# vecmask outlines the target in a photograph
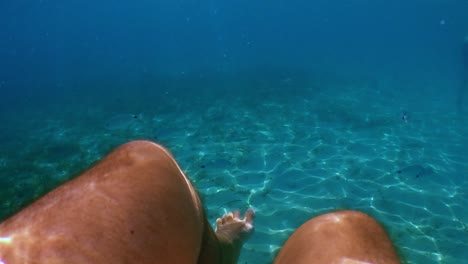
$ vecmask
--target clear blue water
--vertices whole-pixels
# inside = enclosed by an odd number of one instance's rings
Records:
[[[462,263],[468,259],[467,225],[468,119],[468,94],[459,91],[464,78],[462,52],[463,37],[468,33],[468,1],[461,1],[294,1],[129,1],[31,1],[0,1],[0,218],[4,219],[41,195],[78,174],[118,145],[133,139],[151,139],[169,148],[202,195],[211,222],[226,211],[251,206],[257,210],[256,231],[245,246],[239,263],[270,263],[282,244],[297,227],[311,217],[337,209],[358,209],[372,215],[385,226],[406,263]]]

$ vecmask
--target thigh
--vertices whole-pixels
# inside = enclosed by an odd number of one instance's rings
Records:
[[[0,259],[6,263],[196,263],[202,250],[202,243],[213,238],[203,238],[204,233],[211,235],[203,215],[201,204],[196,192],[168,151],[155,143],[144,141],[133,141],[118,148],[93,167],[75,179],[57,188],[4,222],[0,226]]]
[[[297,229],[287,241],[279,253],[275,260],[274,264],[293,263],[375,263],[400,263],[394,248],[389,238],[382,227],[371,217],[363,213],[355,211],[337,211],[339,212],[330,213],[319,216],[310,220]]]

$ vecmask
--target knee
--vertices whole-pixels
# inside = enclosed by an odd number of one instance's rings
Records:
[[[157,178],[159,182],[163,178],[175,178],[171,182],[177,181],[177,179],[183,179],[183,173],[175,160],[169,152],[162,146],[150,141],[142,140],[136,140],[124,144],[118,147],[110,153],[96,166],[91,171],[93,176],[102,179],[107,178],[120,182],[126,182],[130,180],[133,182],[138,179],[147,181]]]
[[[331,212],[323,215],[324,217],[337,220],[337,221],[345,219],[347,220],[356,221],[376,221],[370,216],[360,211],[352,210],[341,210],[339,211]]]
[[[137,154],[139,153],[156,152],[154,153],[163,152],[167,153],[168,151],[162,146],[154,142],[147,140],[134,140],[124,144],[117,148],[119,150]]]
[[[123,157],[128,160],[136,161],[136,162],[140,161],[161,160],[174,160],[172,156],[169,151],[162,146],[154,142],[146,140],[135,140],[124,144],[119,147],[114,151],[118,156]]]
[[[379,226],[378,222],[368,215],[362,212],[353,210],[343,210],[341,211],[337,211],[324,214],[309,220],[308,225],[311,225],[318,229],[326,226],[334,229],[337,228],[355,228],[358,226]]]

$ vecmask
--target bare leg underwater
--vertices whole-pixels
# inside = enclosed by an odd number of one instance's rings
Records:
[[[250,232],[253,227],[253,210],[248,210],[242,219],[237,211],[226,215],[217,221],[217,232],[213,231],[205,217],[200,200],[194,188],[167,150],[157,144],[146,141],[134,141],[119,147],[93,167],[78,177],[62,185],[0,224],[0,260],[6,263],[170,263],[235,263],[240,250],[241,240],[241,233]]]
[[[253,229],[254,211],[249,209],[242,218],[237,210],[216,220],[216,230],[212,229],[205,216],[199,196],[170,153],[159,145],[146,141],[133,141],[118,148],[93,167],[78,177],[62,185],[0,224],[0,260],[4,263],[143,263],[236,263],[245,238]],[[278,254],[274,263],[399,263],[398,257],[389,238],[381,226],[369,216],[356,211],[338,211],[313,218],[296,230]]]

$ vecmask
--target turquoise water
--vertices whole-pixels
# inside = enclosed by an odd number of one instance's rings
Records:
[[[468,33],[468,2],[464,1],[295,1],[187,1],[102,1],[90,3],[84,1],[31,0],[33,1],[0,1],[0,216],[2,220],[47,192],[79,174],[119,145],[134,139],[148,139],[162,144],[172,152],[201,195],[211,224],[226,211],[254,207],[257,213],[255,233],[245,246],[239,263],[270,263],[283,243],[300,224],[317,215],[339,209],[357,209],[372,215],[384,225],[406,263],[464,263],[468,258],[467,226],[468,222],[468,156],[468,61],[463,61],[463,39]]]
[[[251,91],[233,96],[206,94],[179,96],[163,91],[157,103],[150,106],[153,94],[146,98],[132,97],[127,100],[143,107],[135,109],[132,105],[113,107],[113,103],[99,105],[83,103],[84,109],[70,102],[68,109],[65,105],[45,106],[40,111],[24,108],[26,115],[5,115],[2,122],[7,129],[2,132],[2,144],[0,164],[2,173],[1,212],[4,217],[32,199],[72,177],[92,164],[113,148],[132,139],[151,139],[169,148],[198,189],[204,200],[211,224],[226,211],[251,207],[257,211],[256,232],[247,243],[241,257],[240,263],[270,263],[281,245],[298,226],[313,216],[338,209],[359,209],[375,217],[386,227],[402,256],[409,263],[460,263],[467,258],[467,182],[463,172],[467,171],[468,163],[465,154],[468,127],[457,114],[432,101],[427,105],[402,100],[401,94],[376,89],[366,82],[330,84],[322,89],[307,87],[296,89],[295,93],[279,96]],[[133,111],[144,110],[141,120],[131,122],[121,117],[128,114],[118,112],[126,108]],[[108,123],[117,116],[126,125],[109,130]],[[400,118],[404,108],[408,116],[407,123]]]

